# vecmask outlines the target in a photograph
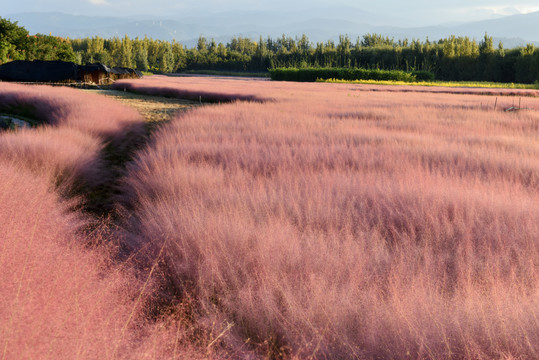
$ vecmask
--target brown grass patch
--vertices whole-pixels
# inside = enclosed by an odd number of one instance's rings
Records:
[[[158,96],[153,96],[138,94],[116,90],[93,90],[93,92],[110,97],[126,105],[133,107],[142,114],[148,123],[157,123],[170,120],[171,117],[179,111],[184,111],[200,104],[196,102],[182,99],[177,99]]]

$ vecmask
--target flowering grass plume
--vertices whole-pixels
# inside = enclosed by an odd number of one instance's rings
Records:
[[[105,97],[70,88],[45,86],[10,84],[12,83],[0,83],[0,112],[24,115],[50,125],[73,128],[85,134],[99,137],[104,141],[111,142],[114,147],[122,147],[134,137],[144,133],[144,123],[142,117],[133,109],[117,103]]]
[[[66,213],[66,209],[50,191],[47,179],[38,177],[23,168],[0,162],[0,276],[2,283],[0,290],[0,352],[3,358],[97,358],[111,358],[116,347],[122,349],[128,346],[132,334],[128,332],[123,336],[122,329],[132,309],[131,299],[136,289],[119,269],[109,268],[106,256],[98,251],[85,250],[82,246],[84,242],[76,230],[82,225],[81,220]]]
[[[154,278],[140,272],[131,261],[118,262],[116,248],[121,241],[106,225],[74,211],[88,189],[102,184],[111,175],[102,157],[106,139],[119,146],[129,145],[125,134],[141,125],[140,116],[128,109],[127,114],[122,114],[123,107],[107,100],[101,109],[100,98],[92,95],[88,98],[81,92],[47,87],[0,84],[1,111],[20,113],[30,109],[26,115],[41,119],[45,124],[36,128],[0,133],[0,280],[0,358],[5,359],[128,359],[203,358],[204,354],[195,349],[188,337],[184,320],[175,318],[159,319],[149,317],[157,291]],[[89,112],[77,113],[77,107],[81,103],[80,109]],[[91,122],[105,115],[104,121]],[[115,106],[119,107],[111,113],[105,113]],[[73,192],[78,192],[79,197],[71,198]],[[108,128],[103,127],[107,122],[114,124]],[[88,234],[90,223],[95,230]]]
[[[271,356],[338,358],[474,358],[539,358],[539,260],[539,149],[536,142],[539,129],[539,98],[526,98],[527,110],[508,114],[501,109],[514,101],[509,96],[496,101],[494,96],[386,91],[357,91],[362,85],[272,83],[255,80],[245,92],[274,100],[266,103],[239,102],[196,109],[182,115],[156,132],[148,148],[139,152],[124,181],[124,207],[130,211],[124,222],[128,243],[134,250],[146,248],[150,263],[165,248],[165,266],[175,287],[194,295],[202,312],[197,321],[221,335],[218,342],[230,347],[249,348]],[[186,91],[205,86],[229,93],[238,86],[237,80],[197,79],[198,85],[176,79],[166,83]]]
[[[101,154],[104,146],[98,139],[73,128],[63,127],[57,128],[49,126],[44,126],[36,129],[27,129],[14,132],[8,132],[0,133],[0,157],[5,162],[11,162],[18,165],[23,164],[34,172],[48,178],[50,182],[63,189],[73,191],[95,187],[103,183],[107,177]]]
[[[232,84],[230,80],[222,79],[224,80],[214,79],[210,80],[211,86],[208,86],[208,80],[200,81],[200,77],[190,77],[174,78],[163,76],[150,76],[136,81],[124,80],[116,81],[112,86],[113,89],[120,90],[128,90],[132,92],[187,99],[205,102],[228,102],[236,100],[249,101],[265,101],[270,100],[251,92],[250,88],[256,80],[237,79]],[[257,81],[264,81],[262,78]]]

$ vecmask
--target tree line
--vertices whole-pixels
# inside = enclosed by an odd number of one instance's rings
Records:
[[[22,59],[63,60],[84,64],[100,62],[110,66],[123,66],[145,71],[168,73],[189,70],[211,70],[265,72],[269,69],[288,67],[301,68],[319,67],[326,68],[354,68],[432,72],[438,80],[459,81],[483,81],[533,83],[539,81],[539,49],[532,45],[505,50],[501,42],[495,47],[492,37],[486,34],[479,42],[468,37],[452,36],[436,41],[412,39],[397,40],[377,34],[366,34],[353,41],[349,36],[341,35],[338,41],[311,42],[306,35],[299,37],[282,36],[278,38],[260,37],[257,41],[244,37],[235,37],[225,44],[200,36],[195,47],[189,48],[176,41],[169,42],[146,37],[132,39],[126,36],[109,39],[97,37],[78,39],[67,39],[39,34],[31,36],[25,29],[5,19],[0,18],[0,62]]]

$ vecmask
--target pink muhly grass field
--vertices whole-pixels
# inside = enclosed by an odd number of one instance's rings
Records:
[[[35,129],[27,129],[14,132],[0,133],[0,157],[5,162],[10,162],[14,164],[21,164],[38,174],[48,177],[50,182],[71,191],[82,185],[94,187],[105,181],[106,173],[100,156],[104,146],[98,139],[73,128],[43,126]]]
[[[539,98],[525,98],[527,110],[513,113],[501,110],[515,100],[509,97],[500,98],[494,111],[494,96],[429,93],[414,93],[359,91],[358,85],[272,83],[255,80],[244,92],[276,100],[268,103],[237,103],[202,108],[183,114],[154,134],[152,142],[132,163],[124,183],[124,204],[130,211],[125,223],[132,249],[150,249],[150,262],[164,249],[166,269],[178,289],[192,292],[202,308],[200,322],[223,333],[219,341],[227,346],[259,346],[272,356],[347,358],[478,358],[539,358],[539,110]],[[225,94],[237,91],[238,80],[195,79],[184,85],[183,79],[162,80],[181,88],[217,88]]]
[[[294,101],[311,97],[323,96],[327,91],[332,92],[337,91],[343,96],[343,92],[381,92],[385,93],[396,92],[404,101],[407,93],[423,93],[497,96],[510,97],[515,101],[517,106],[519,97],[539,97],[539,90],[488,88],[417,86],[394,85],[346,84],[311,83],[283,82],[285,81],[271,82],[266,79],[250,78],[217,78],[202,76],[173,77],[167,76],[156,75],[152,76],[146,76],[141,79],[126,79],[115,82],[113,88],[152,95],[185,98],[207,102],[218,102],[245,101],[264,102],[290,100]],[[494,109],[495,98],[490,101]],[[324,89],[324,91],[313,91],[313,86],[319,90]],[[480,102],[476,105],[480,108]]]
[[[360,87],[361,91],[374,91],[393,92],[406,93],[410,92],[431,93],[461,94],[468,95],[479,95],[502,96],[529,97],[539,97],[539,90],[502,88],[492,88],[454,87],[419,86],[395,85],[383,85],[385,86],[362,84]]]
[[[84,248],[85,243],[114,243],[110,236],[105,238],[97,232],[87,236],[81,235],[80,230],[86,221],[75,213],[68,213],[68,203],[60,203],[57,196],[49,190],[49,180],[2,160],[0,164],[0,280],[0,355],[7,359],[131,359],[203,358],[186,339],[185,328],[182,322],[173,318],[164,320],[148,321],[147,306],[154,293],[153,281],[144,284],[134,276],[134,268],[127,264],[114,265],[112,261],[113,247]]]
[[[155,75],[134,81],[130,80],[120,80],[115,82],[112,86],[113,89],[120,90],[128,90],[134,92],[145,94],[180,98],[206,102],[228,102],[236,100],[249,101],[266,101],[271,99],[253,93],[251,88],[255,81],[265,82],[265,80],[253,80],[237,79],[233,82],[227,79],[203,79],[199,77],[185,77],[177,78]]]
[[[100,185],[110,174],[102,159],[105,137],[112,136],[113,145],[125,146],[130,138],[125,134],[142,129],[142,117],[132,110],[105,99],[73,90],[35,86],[23,86],[1,83],[0,88],[0,111],[16,113],[25,107],[33,108],[50,123],[36,128],[0,133],[0,280],[0,358],[5,359],[123,359],[203,358],[187,338],[185,320],[172,317],[165,319],[150,319],[150,304],[156,301],[155,275],[149,278],[130,262],[120,262],[115,258],[120,240],[105,224],[99,225],[96,219],[84,218],[74,210],[83,198],[64,200],[74,191]],[[90,223],[101,230],[86,234]]]
[[[42,126],[32,129],[0,134],[0,157],[15,163],[23,163],[27,167],[49,177],[50,181],[70,193],[79,189],[95,188],[111,176],[103,163],[103,151],[106,145],[110,144],[114,151],[123,151],[133,139],[142,135],[144,131],[144,122],[137,110],[124,106],[105,97],[74,89],[36,85],[22,85],[6,83],[0,83],[0,112],[4,112],[29,116],[44,122]]]
[[[23,112],[23,115],[29,115],[50,125],[73,128],[89,135],[101,137],[105,141],[110,141],[114,147],[123,146],[134,135],[141,135],[144,130],[144,123],[140,114],[135,110],[105,97],[75,89],[37,85],[22,85],[7,83],[0,83],[0,112],[4,112],[16,114]]]
[[[83,239],[76,233],[82,221],[66,214],[66,210],[48,190],[49,186],[47,179],[37,177],[26,170],[0,162],[0,276],[2,283],[0,290],[0,352],[5,359],[39,358],[43,359],[112,358],[115,351],[128,347],[135,324],[122,329],[133,310],[135,315],[141,310],[133,308],[132,299],[135,295],[136,288],[128,276],[119,269],[114,269],[107,264],[107,255],[82,249]]]

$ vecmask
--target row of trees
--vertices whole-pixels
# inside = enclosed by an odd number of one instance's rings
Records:
[[[41,35],[43,34],[32,35],[23,27],[18,26],[16,22],[12,22],[6,19],[0,18],[0,64],[14,60],[53,60],[76,61],[77,57],[69,40],[50,35]]]
[[[8,21],[0,18],[0,62],[18,59],[56,59],[86,63],[102,62],[110,66],[120,66],[136,68],[143,71],[166,72],[189,70],[266,71],[273,68],[286,67],[304,68],[309,67],[358,67],[370,69],[417,71],[428,71],[434,73],[437,79],[446,80],[489,81],[531,83],[539,81],[539,50],[532,45],[506,50],[501,42],[495,47],[492,37],[486,34],[480,42],[470,38],[453,36],[433,42],[429,40],[396,40],[376,34],[367,34],[352,41],[348,36],[340,36],[338,42],[332,41],[312,43],[306,35],[294,38],[284,35],[277,39],[260,37],[258,41],[242,37],[235,37],[225,44],[199,37],[196,47],[188,48],[175,41],[170,42],[145,38],[131,39],[127,37],[107,39],[97,37],[73,40],[41,35],[29,36],[27,31]]]
[[[258,42],[248,38],[234,37],[228,44],[218,43],[200,36],[196,47],[186,48],[179,43],[148,39],[115,38],[108,40],[97,37],[70,41],[81,63],[89,63],[97,61],[118,66],[135,67],[140,70],[166,72],[189,70],[266,71],[273,68],[286,67],[304,68],[309,67],[358,67],[370,69],[417,71],[426,71],[434,73],[437,79],[444,80],[489,81],[531,83],[539,80],[539,51],[531,43],[525,47],[506,50],[501,42],[495,47],[492,38],[486,34],[480,42],[470,38],[452,36],[435,42],[415,40],[396,40],[376,34],[367,34],[353,41],[347,36],[340,36],[338,43],[333,41],[313,43],[304,35],[298,38],[283,36],[276,39],[261,37]]]

